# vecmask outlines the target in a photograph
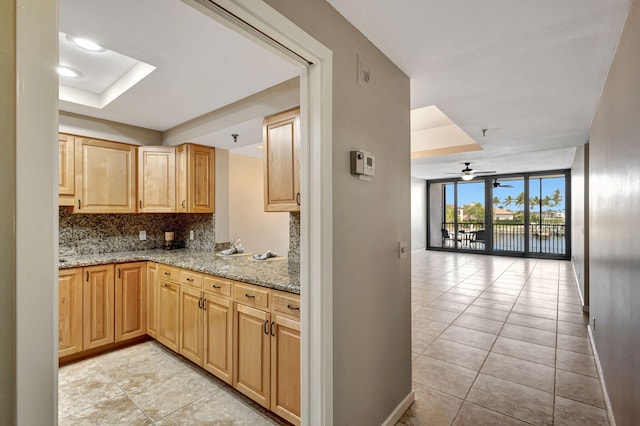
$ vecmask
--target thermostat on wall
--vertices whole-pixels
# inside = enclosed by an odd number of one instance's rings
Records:
[[[372,176],[375,176],[375,157],[370,153],[366,151],[360,150],[350,152],[351,164],[351,174],[354,175],[359,176],[361,180],[366,180],[370,181]]]

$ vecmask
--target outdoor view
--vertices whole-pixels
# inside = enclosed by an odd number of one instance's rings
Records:
[[[489,185],[492,214],[490,226],[486,225],[485,204],[485,181],[451,183],[444,185],[444,200],[443,247],[454,247],[464,250],[484,250],[488,240],[486,233],[490,228],[493,251],[523,252],[528,238],[528,252],[535,253],[566,255],[565,238],[565,176],[561,175],[529,177],[529,188],[528,201],[525,195],[525,182],[523,177],[499,179],[499,186]],[[528,213],[528,227],[524,222]]]

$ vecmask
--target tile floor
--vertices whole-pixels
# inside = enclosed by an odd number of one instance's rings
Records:
[[[414,403],[397,425],[608,425],[602,391],[587,333],[587,317],[583,314],[570,262],[425,251],[417,251],[412,254],[412,335]]]
[[[238,393],[222,382],[166,349],[153,340],[144,343],[65,366],[59,369],[59,425],[248,425],[257,426],[266,425],[289,425],[283,420],[278,418]]]

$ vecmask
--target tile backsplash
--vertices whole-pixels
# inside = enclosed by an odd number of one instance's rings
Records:
[[[215,214],[72,214],[66,207],[59,207],[59,250],[60,256],[91,254],[124,251],[129,251],[161,248],[164,241],[164,231],[175,231],[176,245],[180,247],[207,250],[213,250],[215,246]],[[139,240],[139,231],[146,231],[146,241]],[[189,230],[194,230],[194,240],[189,239]]]
[[[289,233],[290,233],[288,258],[290,262],[300,263],[300,212],[291,212],[289,219]]]

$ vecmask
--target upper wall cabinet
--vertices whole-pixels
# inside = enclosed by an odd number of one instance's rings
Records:
[[[264,203],[266,212],[300,211],[300,110],[297,108],[265,118],[263,128],[264,150]]]
[[[59,158],[58,181],[59,205],[64,206],[73,206],[75,199],[75,183],[74,144],[75,140],[74,136],[65,134],[59,134]]]
[[[76,201],[75,212],[80,213],[136,213],[136,146],[107,141],[76,137],[75,142]]]
[[[149,213],[164,213],[176,211],[176,179],[175,156],[175,147],[146,146],[138,147],[138,183],[137,187],[138,195],[138,212]]]
[[[191,144],[184,144],[176,147],[176,173],[177,185],[176,196],[177,202],[176,211],[186,213],[214,213],[214,189],[215,155],[214,148]]]

